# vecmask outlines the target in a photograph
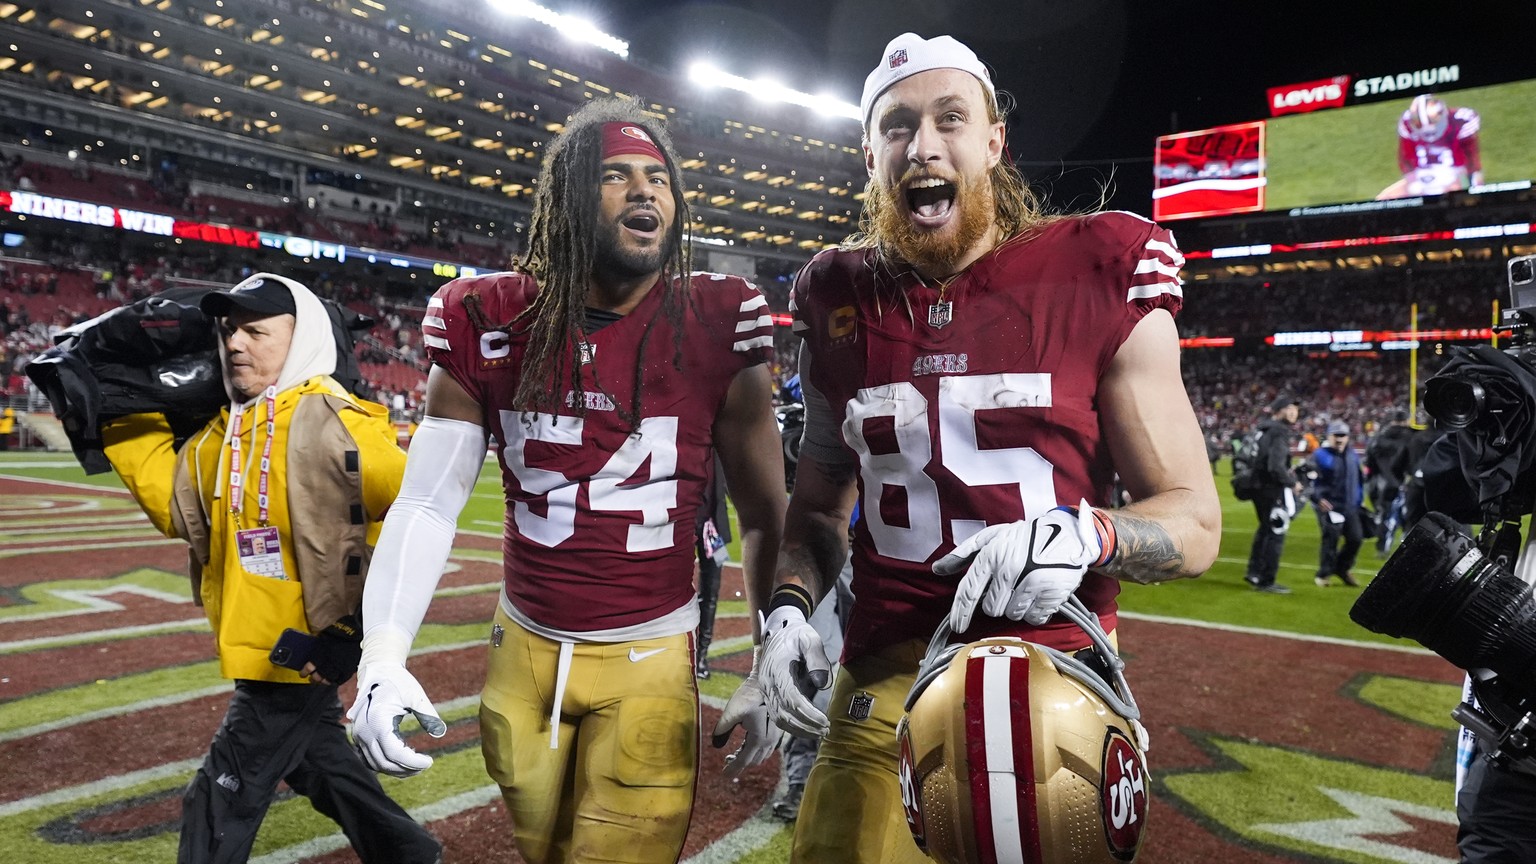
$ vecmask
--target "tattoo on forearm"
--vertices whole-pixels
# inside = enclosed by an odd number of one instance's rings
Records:
[[[836,485],[841,485],[856,477],[856,463],[839,464],[818,462],[814,463],[822,476]]]
[[[1102,569],[1106,574],[1143,584],[1166,581],[1183,576],[1184,555],[1171,535],[1159,522],[1120,511],[1112,516],[1118,541],[1115,559]]]
[[[846,532],[839,533],[813,521],[807,527],[800,544],[783,550],[780,561],[780,570],[798,578],[816,598],[822,597],[834,582],[843,565],[847,553]]]

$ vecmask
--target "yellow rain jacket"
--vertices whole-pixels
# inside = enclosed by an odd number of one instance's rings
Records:
[[[229,502],[230,455],[228,407],[174,453],[172,433],[162,414],[134,415],[109,422],[101,429],[108,459],[160,532],[191,543],[194,595],[204,607],[216,638],[223,677],[305,684],[296,672],[272,665],[267,654],[286,627],[315,633],[360,608],[363,581],[384,514],[398,492],[406,461],[385,407],[353,398],[329,376],[320,374],[278,393],[269,478],[269,524],[279,530],[282,574],[257,576],[242,565],[235,532],[258,527],[260,461],[266,438],[266,399],[256,399],[244,413],[240,449],[246,463],[238,507]]]

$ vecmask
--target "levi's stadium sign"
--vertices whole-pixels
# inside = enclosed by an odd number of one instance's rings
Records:
[[[1269,108],[1272,116],[1308,112],[1326,108],[1343,107],[1349,88],[1350,76],[1344,75],[1320,80],[1271,88],[1267,90]]]

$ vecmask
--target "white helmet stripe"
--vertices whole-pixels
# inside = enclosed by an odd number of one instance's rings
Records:
[[[999,654],[969,659],[966,678],[967,748],[976,841],[980,861],[1001,864],[1021,864],[1041,857],[1028,694],[1029,660],[1022,645]]]
[[[1017,661],[1005,655],[986,657],[983,662],[983,707],[986,727],[987,767],[990,787],[992,834],[996,862],[1000,864],[1023,863],[1025,859],[1021,845],[1020,804],[1017,786],[1019,779],[1015,773],[1015,747],[1013,735],[1013,700],[1011,667],[1019,665],[1027,677],[1028,660]],[[1030,750],[1027,739],[1020,744],[1026,753]],[[1026,695],[1021,704],[1028,704]],[[1027,687],[1020,695],[1027,693]]]

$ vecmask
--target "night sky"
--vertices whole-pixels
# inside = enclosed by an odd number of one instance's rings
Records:
[[[668,69],[685,70],[692,60],[704,58],[732,73],[750,77],[772,70],[786,86],[858,102],[862,81],[889,39],[908,29],[927,37],[948,32],[970,45],[996,72],[997,85],[1018,99],[1008,134],[1011,154],[1031,179],[1046,186],[1056,204],[1083,207],[1095,204],[1100,184],[1114,177],[1110,206],[1149,214],[1153,141],[1159,134],[1268,117],[1265,88],[1343,75],[1370,77],[1456,64],[1462,87],[1536,77],[1536,0],[1476,0],[1442,4],[1343,0],[1327,3],[1208,3],[1135,0],[740,0],[726,3],[623,0],[549,0],[558,11],[587,14],[602,28],[630,41],[632,55]]]

